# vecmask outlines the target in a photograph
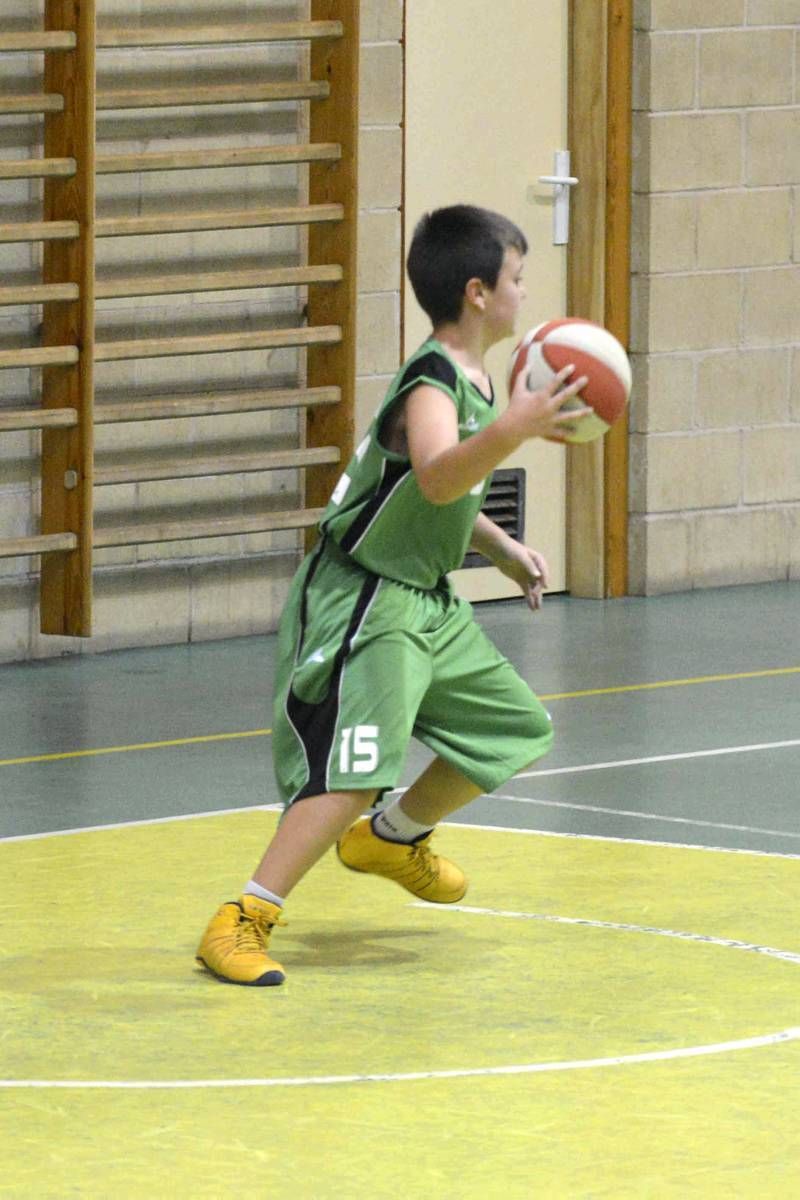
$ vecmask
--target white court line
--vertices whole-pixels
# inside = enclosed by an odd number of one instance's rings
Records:
[[[120,1090],[156,1090],[293,1087],[371,1083],[428,1081],[445,1079],[508,1076],[591,1069],[684,1059],[776,1045],[800,1039],[800,1028],[792,1027],[775,1033],[719,1043],[595,1059],[523,1064],[493,1067],[439,1070],[399,1073],[218,1080],[116,1081],[38,1080],[0,1080],[0,1089],[57,1089],[78,1090],[97,1089]]]
[[[205,811],[154,818],[140,819],[56,830],[29,834],[4,836],[0,837],[0,843],[30,841],[53,837],[64,837],[83,833],[107,831],[115,829],[140,827],[248,812],[281,811],[283,805],[277,804],[252,805]]]
[[[710,1044],[602,1058],[413,1072],[353,1074],[349,1075],[215,1080],[0,1080],[0,1089],[121,1090],[165,1090],[296,1087],[391,1082],[410,1082],[472,1077],[496,1077],[594,1069],[684,1059],[776,1045],[800,1039],[800,1027],[791,1027],[778,1032]],[[534,920],[664,936],[763,954],[800,965],[800,954],[733,940],[657,928],[551,915],[487,909],[456,905],[439,906],[417,901],[408,906],[429,910]]]
[[[594,1059],[531,1063],[502,1066],[398,1073],[225,1080],[92,1080],[0,1080],[0,1089],[117,1090],[166,1090],[294,1087],[389,1082],[408,1082],[456,1078],[524,1075],[560,1071],[583,1070],[690,1058],[776,1045],[800,1039],[800,1027],[791,1027],[778,1032],[711,1044]],[[745,942],[679,931],[588,919],[451,905],[445,909],[422,902],[412,902],[411,906],[439,912],[462,912],[467,914],[535,920],[675,938],[697,943],[753,952],[800,965],[800,954]],[[497,832],[534,833],[528,830],[503,830],[492,827],[479,827]],[[133,822],[129,824],[162,823],[171,818],[159,818],[149,822]],[[183,814],[178,820],[191,819],[191,815]],[[625,840],[594,838],[593,840]]]
[[[492,793],[492,799],[530,805],[599,813],[607,815],[633,817],[638,819],[681,824],[750,833],[768,836],[796,839],[800,839],[800,833],[769,829],[744,825],[699,820],[695,819],[643,812],[635,810],[624,810],[608,807],[516,796],[508,794]]]
[[[606,835],[595,835],[562,831],[476,824],[459,821],[453,821],[448,824],[454,828],[466,828],[483,831],[600,842],[707,852],[736,855],[740,854],[792,860],[800,860],[800,854],[774,851],[713,846],[698,844],[650,839],[637,839]]]
[[[800,738],[775,742],[719,748],[689,752],[594,763],[575,766],[523,772],[516,774],[515,778],[534,778],[557,775],[571,774],[630,766],[744,753],[800,746]]]
[[[723,847],[671,841],[588,834],[454,821],[449,821],[450,826],[489,832],[517,834],[665,848],[788,859],[800,859],[800,854],[744,848]],[[283,806],[279,804],[269,804],[237,807],[155,818],[140,819],[20,835],[0,836],[0,844],[41,840],[51,838],[147,826],[251,812],[281,811]],[[406,789],[391,789],[400,794]]]
[[[605,921],[587,918],[567,917],[559,915],[495,909],[456,904],[437,905],[422,901],[412,901],[408,906],[442,913],[453,912],[506,919],[520,919],[658,936],[759,954],[800,965],[800,953],[782,950],[760,944],[696,933],[627,923]]]

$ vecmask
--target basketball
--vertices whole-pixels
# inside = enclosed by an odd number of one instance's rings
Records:
[[[584,375],[589,379],[582,392],[566,401],[564,409],[591,407],[593,414],[584,418],[567,430],[564,440],[573,444],[590,442],[603,435],[624,411],[631,390],[631,368],[625,349],[611,333],[599,324],[580,318],[562,318],[546,322],[528,331],[512,352],[508,372],[509,395],[520,372],[526,370],[530,391],[546,387],[560,370],[571,364],[575,366],[574,378]]]

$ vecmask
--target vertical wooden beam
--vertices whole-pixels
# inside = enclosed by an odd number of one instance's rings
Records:
[[[633,17],[631,0],[569,0],[569,141],[572,154],[572,171],[581,180],[573,195],[572,231],[568,259],[568,312],[605,324],[627,347],[629,330],[630,249],[631,74]],[[622,419],[600,442],[568,448],[567,584],[571,594],[595,598],[627,594],[628,462],[628,419]]]
[[[95,0],[45,0],[45,29],[70,30],[77,34],[76,50],[46,55],[44,91],[64,95],[63,112],[48,113],[45,119],[44,153],[46,157],[74,157],[78,168],[74,177],[47,179],[44,190],[44,219],[78,221],[81,233],[77,240],[43,244],[43,282],[78,284],[78,300],[66,303],[44,303],[42,339],[45,345],[77,345],[80,359],[74,367],[43,368],[42,405],[46,408],[74,407],[79,414],[78,426],[67,429],[44,429],[42,435],[42,533],[72,532],[78,535],[78,548],[68,553],[43,556],[41,574],[41,628],[44,633],[87,637],[91,634],[94,300]]]
[[[357,252],[359,97],[359,0],[311,0],[311,17],[315,20],[341,20],[344,26],[343,38],[311,43],[311,78],[326,80],[331,85],[328,99],[311,102],[310,142],[338,142],[342,148],[341,160],[333,163],[311,163],[309,170],[309,203],[338,203],[344,206],[343,222],[310,226],[308,238],[308,263],[338,263],[344,268],[343,282],[335,286],[309,286],[308,313],[309,325],[332,324],[342,327],[341,344],[309,348],[307,360],[308,386],[340,385],[342,396],[340,404],[308,409],[305,439],[308,446],[337,445],[341,448],[341,463],[307,470],[305,507],[325,506],[343,466],[353,452],[356,363]],[[313,541],[313,530],[307,537],[307,544]]]
[[[580,181],[572,194],[571,230],[567,261],[567,299],[568,313],[603,323],[605,306],[606,116],[606,74],[607,0],[569,0],[569,108],[568,131],[572,171]],[[572,595],[597,598],[604,596],[604,453],[602,441],[567,448],[567,586]]]
[[[606,163],[605,326],[628,348],[630,333],[631,132],[632,126],[632,67],[633,23],[632,0],[610,0],[607,37],[607,146]],[[605,486],[604,490],[605,594],[611,597],[626,595],[628,587],[628,418],[626,413],[603,440]]]

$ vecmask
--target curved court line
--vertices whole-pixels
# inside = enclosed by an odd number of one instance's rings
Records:
[[[273,732],[270,728],[259,729],[146,742],[127,745],[103,747],[0,759],[0,767],[22,765],[145,750],[167,748],[219,741],[268,736]],[[540,695],[539,699],[547,701],[640,691],[727,681],[769,677],[800,673],[800,666],[744,672],[712,675],[690,678],[624,685]],[[635,761],[662,761],[658,760],[630,760]],[[714,751],[709,753],[722,753],[726,751]]]
[[[38,1089],[67,1089],[156,1090],[287,1087],[390,1082],[406,1082],[475,1077],[485,1077],[534,1074],[559,1071],[583,1070],[698,1057],[734,1051],[764,1047],[800,1039],[800,1028],[793,1027],[775,1033],[721,1043],[595,1059],[511,1065],[499,1067],[471,1068],[398,1073],[227,1080],[118,1081],[0,1080],[0,1088]]]
[[[683,931],[618,922],[610,922],[587,918],[568,917],[551,914],[532,913],[453,904],[445,906],[435,905],[422,901],[413,901],[409,906],[442,913],[449,912],[460,912],[469,915],[489,916],[506,919],[534,920],[549,923],[586,927],[659,936],[759,954],[800,965],[800,952],[786,951],[760,944]]]
[[[691,1058],[769,1046],[800,1040],[800,1027],[791,1027],[777,1032],[710,1044],[602,1058],[533,1063],[477,1068],[461,1068],[412,1072],[224,1080],[130,1080],[126,1081],[28,1080],[0,1080],[0,1089],[123,1090],[163,1090],[296,1087],[387,1082],[409,1082],[459,1078],[492,1077],[593,1069]],[[457,905],[441,906],[415,901],[408,906],[439,912],[454,912],[503,918],[524,919],[662,936],[758,953],[800,965],[800,954],[731,939],[630,924]]]

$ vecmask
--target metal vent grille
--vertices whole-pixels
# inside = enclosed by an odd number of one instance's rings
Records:
[[[523,540],[525,516],[525,470],[521,468],[496,470],[481,511],[513,538]],[[464,568],[481,567],[491,565],[484,556],[475,552],[469,552],[463,563]]]

